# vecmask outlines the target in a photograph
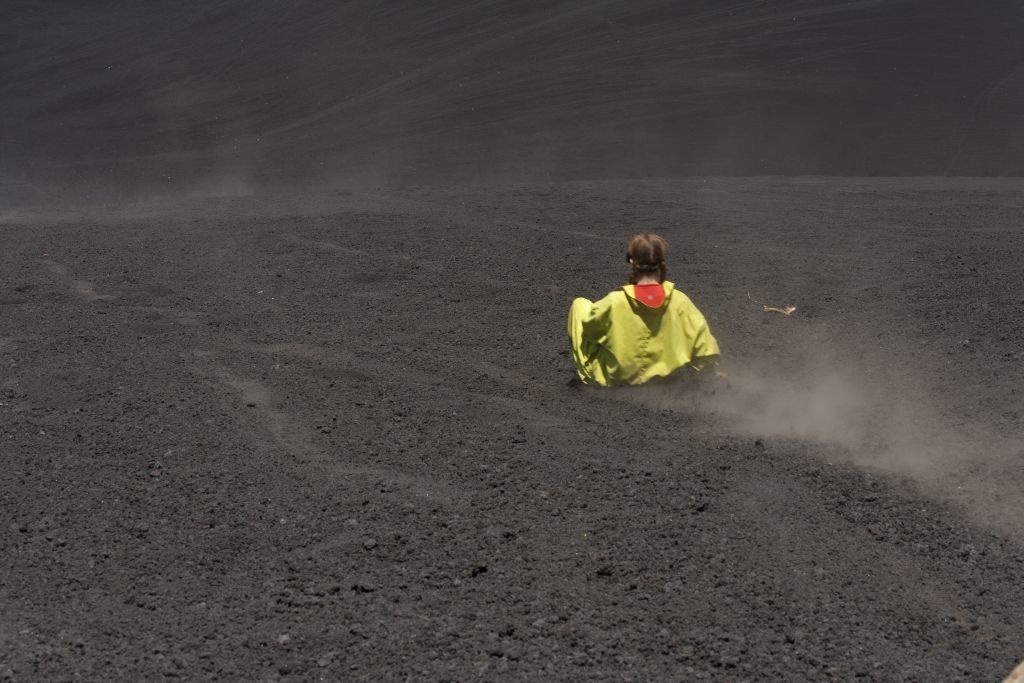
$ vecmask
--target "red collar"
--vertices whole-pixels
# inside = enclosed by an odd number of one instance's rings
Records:
[[[665,297],[664,287],[659,283],[648,283],[646,284],[639,284],[634,286],[635,298],[645,305],[651,308],[658,308],[664,303]]]

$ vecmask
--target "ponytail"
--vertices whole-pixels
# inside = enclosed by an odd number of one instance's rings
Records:
[[[631,264],[630,284],[635,284],[643,276],[657,272],[659,281],[664,282],[667,275],[666,257],[668,249],[668,242],[658,235],[651,233],[644,233],[634,236],[630,241],[627,256]]]

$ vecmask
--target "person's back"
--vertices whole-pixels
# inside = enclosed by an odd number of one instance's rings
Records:
[[[656,378],[666,377],[685,367],[700,371],[718,364],[719,348],[702,314],[685,294],[675,289],[674,283],[665,280],[667,243],[659,236],[645,233],[631,239],[627,256],[632,270],[629,284],[595,302],[580,297],[574,300],[569,312],[568,331],[577,373],[583,383],[604,386],[641,384]]]

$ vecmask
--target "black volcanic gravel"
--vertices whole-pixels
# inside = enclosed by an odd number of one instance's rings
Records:
[[[726,414],[698,409],[715,388],[669,386],[607,391],[571,388],[563,318],[573,295],[599,296],[619,283],[624,240],[639,229],[658,229],[672,244],[672,276],[706,314],[732,368],[801,368],[811,341],[851,350],[843,362],[872,382],[912,375],[946,421],[1011,440],[1020,434],[1024,308],[1019,231],[1021,188],[1017,181],[805,179],[574,183],[481,189],[435,188],[329,196],[243,198],[0,216],[0,508],[0,679],[507,680],[994,681],[1007,674],[1024,656],[1024,553],[1019,516],[997,514],[980,491],[1012,507],[1023,480],[1019,459],[992,466],[980,452],[926,473],[887,462],[864,463],[844,445],[739,427]],[[799,306],[790,318],[763,311],[746,296]]]

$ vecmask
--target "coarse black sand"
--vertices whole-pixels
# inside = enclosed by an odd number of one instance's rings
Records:
[[[1024,549],[1021,539],[1021,346],[1024,324],[1018,229],[1022,194],[1018,181],[805,178],[561,183],[471,190],[454,188],[210,200],[77,211],[8,213],[0,231],[0,422],[3,442],[0,673],[11,679],[505,679],[998,681],[1022,658]],[[653,386],[630,390],[573,389],[563,324],[574,295],[600,296],[624,277],[621,250],[630,232],[644,228],[662,230],[672,245],[671,275],[706,314],[724,349],[729,379],[716,387]],[[791,317],[764,311],[753,300],[799,307]]]
[[[1024,659],[1024,241],[1024,134],[1024,5],[1017,1],[595,0],[394,2],[390,0],[46,3],[6,0],[0,11],[0,680],[443,680],[998,681]],[[671,242],[670,276],[703,310],[723,348],[725,378],[612,390],[574,387],[564,325],[573,296],[599,297],[623,282],[625,241],[640,230],[658,231]]]

